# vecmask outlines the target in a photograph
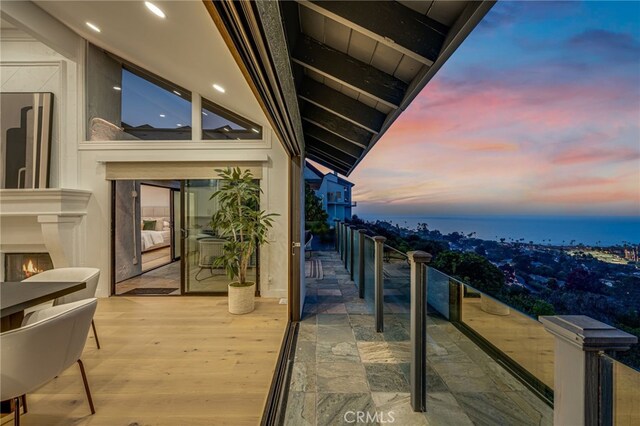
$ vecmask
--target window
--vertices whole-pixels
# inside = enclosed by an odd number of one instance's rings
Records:
[[[262,138],[262,127],[202,97],[202,138],[205,140],[254,140]]]
[[[190,92],[95,46],[89,45],[87,53],[87,115],[88,119],[87,134],[88,140],[104,141],[117,140],[190,140],[192,136],[192,109]]]
[[[169,87],[164,87],[142,76],[123,67],[122,71],[121,102],[121,125],[126,133],[139,139],[148,140],[191,140],[191,109],[190,94],[186,90]]]

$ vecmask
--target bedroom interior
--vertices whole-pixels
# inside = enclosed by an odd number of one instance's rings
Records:
[[[115,220],[116,224],[114,254],[116,265],[116,294],[179,294],[180,285],[179,244],[180,215],[179,207],[180,181],[122,181],[115,185]]]

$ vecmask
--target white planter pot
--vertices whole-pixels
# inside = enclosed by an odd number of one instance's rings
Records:
[[[482,295],[481,298],[481,310],[487,313],[495,315],[505,316],[510,314],[510,310],[508,306],[498,302],[486,296]]]
[[[231,284],[228,285],[228,309],[231,314],[244,314],[252,312],[255,308],[255,283],[249,286],[238,287]]]

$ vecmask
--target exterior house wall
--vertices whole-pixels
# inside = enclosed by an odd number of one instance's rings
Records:
[[[322,200],[323,209],[329,214],[328,223],[333,224],[335,219],[343,221],[351,219],[351,185],[341,183],[339,178],[333,174],[328,174],[323,177],[322,183],[316,193]],[[336,197],[336,193],[340,194],[339,201]]]
[[[14,12],[24,25],[38,30],[31,31],[40,41],[23,34],[23,41],[2,37],[2,82],[9,86],[12,80],[4,76],[16,72],[14,91],[33,91],[46,89],[56,94],[54,141],[55,160],[52,165],[52,186],[75,189],[85,189],[92,192],[87,208],[87,213],[77,226],[77,256],[73,258],[72,266],[92,266],[102,270],[97,295],[103,297],[111,295],[111,183],[106,178],[106,166],[109,162],[148,161],[196,161],[243,162],[260,160],[262,167],[262,209],[278,214],[269,238],[272,243],[260,251],[261,272],[260,281],[261,294],[266,297],[287,297],[289,244],[288,237],[289,206],[288,155],[267,124],[266,116],[246,118],[263,125],[263,140],[247,142],[241,141],[232,145],[223,141],[200,141],[87,142],[85,117],[84,40],[32,4],[28,5],[16,4],[7,9],[8,14]],[[2,221],[2,244],[19,244],[39,226],[34,218],[9,218]],[[42,70],[44,65],[50,67],[48,80],[43,76],[37,80],[28,78],[32,70]],[[34,246],[42,247],[42,236],[33,234]],[[6,223],[16,226],[15,232],[4,232]],[[51,49],[52,44],[59,47],[64,56]],[[194,107],[195,115],[201,112]],[[256,102],[254,98],[246,102]]]

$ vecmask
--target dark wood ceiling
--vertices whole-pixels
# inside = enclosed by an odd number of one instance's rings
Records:
[[[306,157],[345,175],[349,174],[401,113],[493,4],[489,2],[428,0],[430,1],[281,1],[280,7],[302,123]]]

